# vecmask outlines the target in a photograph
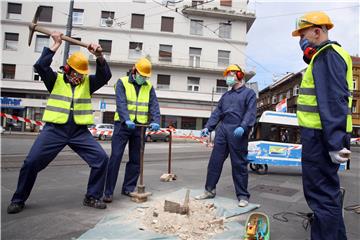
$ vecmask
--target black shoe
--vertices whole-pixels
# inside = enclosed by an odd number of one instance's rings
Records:
[[[124,195],[130,197],[131,197],[130,193],[132,192],[126,191],[122,191],[122,195]]]
[[[7,211],[7,213],[10,214],[15,214],[20,212],[24,209],[25,205],[24,203],[12,203],[8,206]]]
[[[111,203],[113,200],[113,196],[111,195],[109,196],[107,196],[103,197],[103,202],[107,203]]]
[[[96,199],[92,197],[85,197],[83,201],[83,205],[86,206],[87,206],[99,209],[105,209],[107,206],[104,202],[98,199]]]

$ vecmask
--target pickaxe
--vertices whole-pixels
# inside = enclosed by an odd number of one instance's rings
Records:
[[[29,28],[30,32],[29,31],[28,45],[30,46],[34,32],[39,32],[49,36],[51,36],[52,33],[53,32],[45,28],[38,26],[37,23],[39,17],[43,7],[39,6],[36,11],[36,12],[32,21],[33,22],[29,24]],[[69,37],[65,35],[61,35],[61,39],[76,45],[78,45],[83,47],[88,48],[89,44],[85,43],[73,38]],[[98,52],[102,51],[102,49],[100,47],[95,50]]]

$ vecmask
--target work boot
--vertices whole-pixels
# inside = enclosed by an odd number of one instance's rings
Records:
[[[242,198],[239,202],[238,206],[241,207],[246,207],[247,206],[249,202],[247,200],[243,199]]]
[[[24,209],[25,205],[24,203],[13,203],[13,202],[8,206],[7,211],[7,213],[10,214],[15,214],[20,212]]]
[[[111,203],[113,201],[113,197],[111,194],[110,196],[106,196],[103,198],[103,202],[107,203]]]
[[[211,199],[215,197],[216,193],[216,191],[214,190],[210,191],[206,191],[206,189],[203,194],[200,195],[195,197],[196,200],[198,200]]]
[[[87,206],[99,209],[105,209],[107,207],[105,203],[102,201],[98,199],[96,199],[92,197],[88,197],[86,196],[83,201],[83,205],[86,206]]]
[[[122,191],[121,194],[127,196],[127,197],[131,197],[130,193],[132,192],[126,191]]]

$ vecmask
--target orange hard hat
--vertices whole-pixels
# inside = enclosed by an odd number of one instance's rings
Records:
[[[67,64],[73,69],[76,71],[81,74],[88,74],[89,70],[88,67],[89,63],[87,58],[82,52],[78,51],[79,52],[74,52],[67,60]]]
[[[146,77],[150,77],[152,72],[152,65],[150,61],[146,58],[141,58],[135,63],[135,67],[136,69],[140,74],[141,75]]]
[[[224,78],[226,76],[227,76],[230,71],[235,71],[235,72],[239,71],[243,73],[242,69],[236,64],[231,64],[233,65],[229,65],[225,70],[223,73]]]
[[[334,26],[330,19],[328,15],[323,12],[319,11],[314,11],[316,12],[310,12],[305,14],[296,20],[296,29],[292,32],[292,36],[300,36],[300,35],[299,31],[306,28],[313,26],[325,26],[328,30],[332,28]]]

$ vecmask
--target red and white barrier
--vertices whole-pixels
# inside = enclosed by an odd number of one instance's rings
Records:
[[[16,121],[20,121],[28,123],[34,124],[38,126],[44,126],[45,124],[45,123],[41,121],[37,121],[26,118],[16,116],[8,114],[1,112],[0,111],[0,116],[3,117],[15,120]]]

